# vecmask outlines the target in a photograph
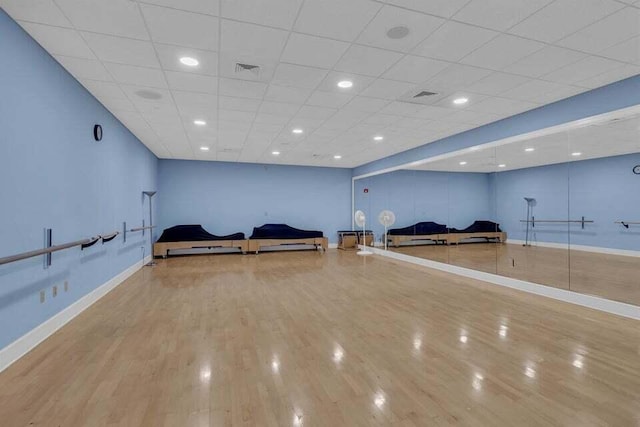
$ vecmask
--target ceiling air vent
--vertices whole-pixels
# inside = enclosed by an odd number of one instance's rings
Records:
[[[414,89],[398,98],[398,102],[403,102],[415,104],[427,105],[431,105],[435,104],[440,100],[446,96],[446,94],[442,93],[435,92],[427,89],[420,89],[416,90]]]
[[[415,98],[413,99],[418,98],[426,97],[430,96],[437,95],[437,93],[428,91],[422,91],[412,97]]]
[[[260,74],[260,65],[255,65],[243,63],[236,63],[235,70],[236,74],[254,79],[258,78]]]

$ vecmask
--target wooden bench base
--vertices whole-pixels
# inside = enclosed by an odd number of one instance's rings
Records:
[[[313,245],[317,247],[322,247],[325,252],[328,248],[328,237],[320,237],[318,238],[290,239],[263,239],[249,240],[249,252],[259,253],[260,249],[264,247],[286,245]]]
[[[169,254],[169,250],[184,249],[200,249],[223,248],[237,248],[241,250],[244,255],[249,249],[249,240],[223,240],[215,241],[193,241],[171,242],[161,242],[153,244],[153,254],[155,258],[159,256],[166,258]]]
[[[387,235],[386,237],[388,242],[391,242],[391,245],[395,247],[399,247],[401,243],[411,241],[423,241],[430,240],[436,243],[436,244],[440,242],[448,245],[461,243],[463,240],[475,238],[484,238],[488,240],[496,240],[499,242],[506,242],[507,236],[505,232],[480,232],[478,233],[455,233],[441,234],[419,235]]]

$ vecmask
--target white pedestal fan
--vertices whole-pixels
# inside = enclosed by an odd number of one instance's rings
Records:
[[[367,250],[366,241],[366,217],[363,211],[359,210],[355,212],[354,219],[357,226],[362,227],[363,235],[363,244],[364,248],[356,253],[359,255],[363,255],[364,256],[373,254],[372,252]]]
[[[387,238],[387,229],[394,224],[396,219],[394,212],[387,210],[383,210],[378,217],[379,222],[384,226],[384,249],[387,250],[388,239]]]

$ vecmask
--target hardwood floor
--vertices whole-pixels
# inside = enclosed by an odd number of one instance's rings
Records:
[[[142,270],[0,375],[0,422],[1,426],[360,426],[386,425],[409,426],[606,426],[640,426],[640,322],[378,257],[359,257],[355,253],[330,250],[324,254],[317,252],[266,253],[259,255],[194,256],[159,260],[157,267]]]
[[[409,255],[523,280],[531,282],[598,296],[617,301],[640,305],[640,258],[634,257],[594,253],[583,251],[538,247],[525,247],[513,244],[475,243],[455,246],[437,245],[403,246],[392,250]]]

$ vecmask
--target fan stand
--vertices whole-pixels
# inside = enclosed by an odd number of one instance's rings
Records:
[[[387,230],[387,226],[385,222],[384,229],[384,250],[387,251],[388,249],[388,245]]]
[[[363,243],[364,249],[361,250],[357,252],[358,255],[365,256],[371,255],[374,253],[372,252],[367,250],[366,239],[366,223],[363,223]]]

